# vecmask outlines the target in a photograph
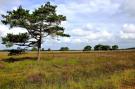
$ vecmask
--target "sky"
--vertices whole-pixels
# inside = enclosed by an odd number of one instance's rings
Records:
[[[57,13],[60,14],[64,15],[67,17],[67,21],[63,22],[62,21],[62,25],[65,29],[65,33],[67,33],[71,35],[71,37],[69,38],[57,38],[59,39],[44,38],[44,44],[41,46],[46,49],[50,48],[53,49],[59,49],[60,47],[64,47],[68,46],[71,49],[77,50],[76,49],[80,50],[84,48],[84,46],[89,45],[93,46],[99,44],[113,45],[117,44],[121,48],[126,48],[135,47],[135,0],[47,0],[50,1],[52,5],[57,5]],[[23,7],[32,11],[37,8],[41,5],[46,3],[48,1],[46,0],[0,0],[0,14],[4,14],[7,12],[6,11],[15,9],[20,5],[24,6]],[[0,35],[1,37],[6,36],[7,33],[12,33],[17,34],[20,32],[25,32],[25,29],[19,28],[14,28],[9,30],[9,27],[4,25],[0,22]],[[4,49],[6,48],[4,45],[0,44],[0,49]],[[1,16],[0,19],[2,19]]]

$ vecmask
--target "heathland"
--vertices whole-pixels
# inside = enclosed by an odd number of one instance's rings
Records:
[[[135,51],[106,51],[84,52],[57,52],[51,51],[53,52],[41,52],[41,60],[39,61],[36,60],[36,56],[37,56],[36,52],[30,52],[20,55],[12,56],[8,56],[8,52],[1,52],[0,55],[0,89],[135,89]]]

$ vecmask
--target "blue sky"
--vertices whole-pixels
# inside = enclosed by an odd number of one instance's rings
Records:
[[[57,13],[65,15],[67,17],[67,21],[62,23],[62,26],[66,27],[65,28],[65,32],[70,34],[72,36],[69,38],[58,38],[61,40],[46,38],[48,39],[44,39],[45,43],[44,41],[43,47],[47,49],[49,48],[54,49],[58,49],[63,46],[67,46],[71,49],[83,49],[84,46],[89,45],[93,46],[97,44],[105,44],[112,45],[117,44],[122,48],[134,47],[135,45],[135,9],[134,4],[135,6],[135,0],[50,0],[51,3],[58,6],[57,9]],[[4,14],[7,10],[10,10],[15,9],[20,5],[27,9],[33,10],[43,4],[47,2],[46,0],[0,0],[0,14]],[[21,28],[15,28],[10,30],[9,31],[8,26],[4,26],[1,22],[0,24],[0,36],[5,36],[7,32],[8,33],[17,33],[22,32],[25,30]],[[1,49],[5,49],[5,46],[1,45],[0,44]]]

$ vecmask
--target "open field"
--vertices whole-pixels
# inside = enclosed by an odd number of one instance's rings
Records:
[[[41,59],[43,59],[39,62],[36,61],[36,52],[31,52],[24,54],[20,56],[12,56],[14,57],[7,56],[7,52],[1,52],[0,55],[0,89],[135,89],[135,51],[106,51],[102,52],[42,52],[41,55]]]

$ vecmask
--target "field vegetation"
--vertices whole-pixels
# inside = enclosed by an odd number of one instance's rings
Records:
[[[135,89],[135,51],[106,51],[84,52],[55,52],[52,51],[48,52],[41,52],[41,61],[37,62],[36,58],[37,54],[36,52],[30,52],[23,54],[19,56],[8,56],[8,52],[1,52],[0,55],[0,89]]]

